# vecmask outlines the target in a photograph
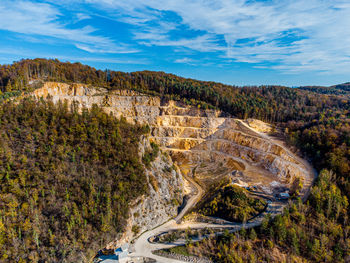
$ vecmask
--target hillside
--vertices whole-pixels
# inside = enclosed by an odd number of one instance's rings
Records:
[[[0,209],[1,219],[1,258],[13,262],[21,258],[22,262],[43,259],[54,261],[76,259],[84,255],[88,258],[100,245],[125,228],[126,216],[130,202],[148,191],[145,182],[144,169],[137,157],[139,137],[147,131],[143,127],[133,126],[122,120],[118,120],[104,113],[96,107],[81,114],[70,111],[67,105],[61,104],[56,106],[49,102],[35,102],[31,100],[25,100],[20,104],[4,103],[0,109],[0,119],[1,201]],[[131,186],[135,191],[127,191]]]
[[[348,82],[346,83],[341,84],[330,86],[331,87],[315,86],[307,86],[299,87],[299,89],[307,91],[309,91],[321,94],[337,95],[348,96],[350,95],[350,83]]]
[[[266,193],[270,195],[276,194],[273,189],[284,186],[289,186],[298,178],[302,178],[305,190],[311,185],[306,166],[277,143],[250,129],[249,126],[259,122],[249,120],[247,124],[238,119],[231,117],[225,117],[221,111],[200,109],[192,106],[188,106],[180,102],[162,100],[158,97],[154,97],[133,91],[123,90],[116,90],[110,91],[106,89],[90,87],[80,84],[67,84],[52,82],[47,82],[40,88],[36,89],[33,93],[37,98],[50,98],[53,102],[66,101],[71,105],[79,105],[90,109],[95,104],[115,116],[124,118],[130,123],[136,123],[150,126],[150,139],[158,145],[163,152],[169,154],[180,169],[183,175],[188,176],[195,172],[195,178],[205,190],[213,183],[221,179],[234,171],[241,171],[242,179],[252,185],[259,184],[266,189]],[[279,186],[271,186],[275,184]]]
[[[124,89],[133,90],[169,99],[182,100],[187,104],[199,105],[205,108],[218,108],[239,118],[255,118],[269,122],[284,122],[290,120],[300,120],[309,121],[318,118],[321,110],[349,108],[349,103],[340,97],[318,96],[306,91],[279,86],[249,86],[241,87],[226,85],[221,83],[201,81],[179,77],[175,75],[162,72],[147,71],[127,73],[109,70],[103,71],[78,63],[65,63],[55,60],[36,59],[34,60],[22,60],[11,65],[4,65],[0,67],[0,86],[4,95],[18,91],[29,91],[41,85],[42,81],[52,81],[70,83],[82,83],[99,87],[104,87],[109,90]]]
[[[246,87],[236,87],[214,82],[206,82],[182,78],[174,75],[161,72],[152,72],[148,71],[129,73],[113,71],[103,71],[78,63],[65,63],[55,60],[37,59],[33,60],[24,60],[8,65],[0,66],[0,85],[3,99],[15,95],[22,91],[28,92],[42,85],[43,81],[54,81],[71,83],[78,82],[105,88],[109,90],[125,89],[138,91],[159,97],[166,100],[173,99],[182,101],[186,104],[191,104],[203,108],[217,108],[239,118],[255,118],[275,124],[284,129],[290,142],[303,150],[315,162],[318,170],[332,166],[340,177],[347,176],[350,171],[350,167],[348,151],[349,143],[349,117],[350,103],[348,97],[323,94],[318,94],[305,90],[276,86]],[[346,177],[343,183],[350,193],[350,186]],[[333,142],[330,147],[324,145],[330,136]],[[331,156],[336,153],[339,161],[335,161]],[[308,143],[303,142],[308,137]]]
[[[193,255],[200,258],[209,258],[215,262],[220,262],[224,263],[233,262],[348,262],[349,258],[349,236],[348,234],[349,224],[347,220],[349,211],[348,207],[349,205],[347,196],[343,195],[335,183],[335,177],[333,173],[324,169],[320,174],[319,178],[316,184],[312,189],[309,201],[305,204],[299,202],[291,205],[285,210],[283,215],[278,215],[273,219],[267,217],[260,226],[250,229],[242,230],[237,233],[224,232],[221,236],[208,238],[200,242],[170,249],[170,252],[177,251],[181,251],[182,254]]]
[[[2,259],[9,262],[20,258],[33,261],[45,257],[49,262],[78,259],[82,261],[104,246],[114,247],[133,239],[137,234],[157,226],[176,215],[177,206],[182,202],[183,193],[193,195],[195,183],[207,192],[213,182],[228,175],[257,187],[270,199],[285,188],[297,188],[295,198],[311,195],[307,202],[288,206],[285,214],[264,222],[262,226],[249,231],[206,240],[196,245],[197,251],[190,243],[185,247],[190,253],[207,256],[218,262],[261,261],[280,262],[289,257],[298,261],[341,262],[349,255],[348,221],[349,211],[347,198],[350,194],[350,143],[349,98],[341,92],[333,94],[306,89],[294,89],[278,86],[238,87],[183,78],[170,74],[148,71],[128,73],[98,70],[78,63],[71,64],[53,60],[36,59],[22,61],[0,67],[2,155],[2,171],[0,235]],[[326,168],[334,172],[323,171],[315,187],[310,190],[313,176],[307,163],[294,153],[302,154],[311,161],[317,171]],[[269,249],[274,249],[271,258],[265,255]],[[333,88],[345,92],[347,87]],[[29,227],[24,219],[29,218]]]
[[[146,126],[133,125],[107,114],[97,107],[85,109],[80,113],[66,104],[24,99],[19,105],[11,102],[3,103],[0,107],[0,158],[1,164],[0,179],[1,183],[0,194],[0,258],[8,262],[36,262],[40,259],[50,262],[85,262],[108,243],[121,238],[124,231],[129,231],[137,220],[130,221],[130,207],[137,213],[145,213],[146,206],[159,205],[160,221],[165,219],[174,212],[168,204],[164,211],[160,207],[162,202],[169,202],[173,198],[182,198],[175,191],[178,184],[178,179],[173,180],[176,172],[169,171],[166,179],[158,175],[160,170],[173,165],[167,158],[157,159],[158,151],[149,161],[157,164],[146,170],[141,161],[140,151],[144,151],[143,157],[147,156],[151,148],[148,141],[143,141],[141,137],[150,131]],[[153,183],[164,184],[156,191],[164,197],[159,200],[149,184],[151,176]],[[146,215],[140,222],[144,227],[151,226]],[[167,180],[171,180],[174,191],[169,193],[169,184]],[[146,198],[149,194],[153,197],[150,205]],[[143,203],[134,205],[141,198],[145,199]],[[170,200],[161,201],[167,195]]]
[[[336,89],[342,90],[348,92],[350,92],[350,82],[348,82],[346,83],[340,84],[332,86],[333,87]]]
[[[350,167],[348,155],[349,139],[349,115],[350,103],[348,97],[314,93],[309,91],[276,86],[248,87],[236,87],[213,82],[206,82],[183,78],[161,72],[151,72],[147,71],[141,72],[127,73],[112,71],[102,71],[77,63],[65,63],[55,60],[36,59],[34,60],[23,60],[10,65],[4,65],[0,67],[0,83],[3,99],[15,95],[22,91],[30,91],[41,86],[43,81],[79,82],[100,87],[104,87],[109,90],[122,89],[130,89],[157,96],[167,100],[174,99],[203,108],[218,108],[239,118],[255,118],[275,124],[283,128],[287,133],[291,143],[296,145],[304,151],[309,153],[309,158],[315,159],[318,171],[333,165],[339,177],[343,177],[349,173]],[[333,142],[332,147],[322,146],[331,134]],[[302,141],[312,133],[309,144]],[[337,153],[339,161],[335,161],[331,155]],[[341,183],[346,184],[350,191],[350,186],[347,179]],[[313,139],[318,137],[320,144]]]

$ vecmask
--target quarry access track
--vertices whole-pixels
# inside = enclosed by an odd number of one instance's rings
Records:
[[[175,263],[186,262],[181,260],[160,256],[152,253],[153,251],[170,248],[178,246],[185,245],[187,241],[177,241],[173,243],[154,243],[150,241],[151,238],[160,234],[172,231],[188,229],[202,229],[206,228],[211,229],[226,229],[230,232],[236,232],[243,228],[251,228],[259,226],[267,215],[275,216],[282,213],[287,204],[288,203],[276,200],[268,203],[266,210],[246,223],[236,223],[214,224],[198,222],[181,222],[181,220],[188,210],[194,207],[203,195],[204,191],[199,184],[198,184],[190,178],[185,177],[196,189],[196,194],[191,197],[177,217],[157,227],[142,234],[136,239],[135,239],[133,244],[134,252],[129,255],[132,257],[142,257],[154,259],[156,262],[165,263]],[[278,141],[265,134],[258,131],[249,126],[242,121],[239,122],[252,132],[265,138],[272,141],[283,148],[288,154],[303,164],[307,171],[304,180],[304,186],[301,192],[301,198],[305,201],[309,195],[312,184],[317,175],[315,171],[308,162],[297,156]],[[207,234],[200,237],[193,239],[192,242],[199,241],[207,237]],[[213,234],[216,235],[220,235],[221,231]]]

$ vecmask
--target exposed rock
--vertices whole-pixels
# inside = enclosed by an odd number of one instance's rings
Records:
[[[262,135],[261,132],[270,132],[272,128],[269,124],[248,118],[245,122],[231,117],[225,117],[220,111],[199,109],[195,107],[185,106],[178,102],[172,101],[163,101],[158,97],[149,96],[130,90],[118,90],[110,92],[102,88],[96,88],[80,84],[68,84],[48,82],[41,88],[34,91],[34,96],[47,98],[49,95],[55,103],[59,100],[66,100],[70,103],[77,102],[78,105],[89,108],[95,103],[109,113],[113,113],[117,117],[125,117],[127,121],[133,123],[148,124],[151,129],[151,139],[158,143],[163,151],[172,157],[161,154],[147,170],[150,194],[141,198],[132,206],[128,229],[124,237],[125,241],[133,236],[131,231],[132,225],[138,225],[141,232],[151,228],[165,221],[176,214],[176,206],[171,206],[175,198],[181,198],[182,194],[183,184],[181,172],[187,174],[195,171],[196,178],[205,184],[212,182],[236,170],[240,171],[244,170],[245,181],[254,184],[263,183],[262,187],[271,187],[270,182],[277,181],[283,185],[288,185],[297,177],[302,177],[306,173],[304,165],[283,147],[267,137]],[[150,147],[149,140],[145,137],[140,144],[140,154]],[[170,169],[173,165],[174,160],[182,171]]]
[[[51,95],[53,101],[66,100],[70,103],[76,101],[81,105],[88,108],[95,104],[104,108],[107,112],[111,112],[118,117],[123,116],[130,122],[151,125],[151,134],[155,141],[163,147],[179,164],[186,163],[193,167],[203,160],[217,162],[224,155],[236,158],[235,162],[231,157],[231,167],[233,163],[245,169],[258,166],[278,177],[286,183],[295,177],[300,177],[305,171],[301,164],[280,146],[253,132],[248,130],[233,118],[221,117],[222,112],[213,110],[202,110],[195,107],[185,107],[174,101],[163,102],[159,97],[148,96],[131,90],[117,90],[110,92],[102,88],[95,88],[80,84],[70,84],[48,82],[40,89],[34,90],[34,95],[38,97]],[[271,130],[271,125],[258,120],[247,119],[246,123],[257,131],[267,132]]]
[[[271,125],[256,119],[252,119],[250,118],[246,120],[247,124],[251,127],[260,132],[267,133],[271,132],[273,129],[273,127]]]
[[[142,196],[134,202],[131,208],[127,227],[123,237],[110,244],[110,246],[116,243],[130,242],[132,238],[145,231],[163,223],[172,217],[176,216],[179,203],[182,200],[184,184],[181,174],[174,166],[170,156],[165,153],[159,153],[158,157],[153,161],[150,168],[146,168],[146,172],[150,193],[146,196]],[[150,140],[144,135],[140,142],[139,151],[140,159],[146,151],[151,149]],[[152,185],[151,178],[156,178],[157,186],[156,188]],[[132,229],[136,225],[138,229],[138,233],[134,233]]]

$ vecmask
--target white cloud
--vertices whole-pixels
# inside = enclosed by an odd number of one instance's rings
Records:
[[[113,53],[126,53],[130,50],[126,47],[118,46],[109,38],[94,34],[96,29],[88,26],[77,29],[69,29],[66,25],[59,22],[59,19],[62,14],[55,8],[51,5],[43,3],[34,3],[27,1],[14,1],[2,0],[0,3],[0,30],[5,30],[27,35],[41,36],[50,37],[70,42],[74,44],[77,47],[87,51],[94,51],[99,50],[100,52]],[[88,17],[79,15],[80,19],[86,18]]]
[[[140,51],[137,49],[130,48],[122,45],[118,46],[113,46],[115,45],[110,46],[109,43],[105,43],[107,44],[102,44],[95,46],[93,46],[85,44],[76,44],[75,46],[80,49],[86,51],[90,53],[116,53],[125,54],[136,53]]]
[[[168,38],[168,36],[163,36],[153,32],[147,33],[139,33],[135,34],[135,38],[143,41],[139,41],[139,43],[147,46],[151,45],[162,46],[183,47],[203,52],[223,51],[226,49],[219,45],[216,39],[211,36],[207,34],[192,38],[182,38],[174,40]]]
[[[178,63],[191,64],[195,61],[194,60],[186,57],[185,58],[177,59],[173,62]]]
[[[77,12],[76,17],[78,21],[86,20],[91,18],[92,17],[88,15],[83,13],[78,13]]]
[[[142,27],[135,30],[135,40],[142,44],[151,45],[183,47],[203,52],[211,51],[225,53],[220,56],[240,62],[257,63],[273,63],[275,69],[291,72],[309,71],[332,72],[350,72],[350,5],[348,0],[279,0],[257,1],[235,0],[150,0],[146,1],[136,0],[132,1],[106,0],[86,0],[90,3],[105,9],[112,16],[124,21]],[[184,25],[195,32],[200,32],[197,37],[187,37],[174,40],[172,30]],[[164,21],[164,12],[172,11],[180,17],[180,21],[169,29]],[[223,43],[218,41],[223,38]]]

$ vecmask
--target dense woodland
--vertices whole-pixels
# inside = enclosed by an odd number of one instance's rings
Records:
[[[200,201],[194,210],[201,214],[207,216],[212,216],[220,218],[233,222],[245,222],[258,214],[264,210],[266,205],[266,202],[258,198],[251,197],[246,190],[240,187],[233,185],[225,183],[225,180],[219,184],[219,186],[214,189],[210,189],[205,197]]]
[[[48,262],[85,262],[109,241],[113,240],[124,227],[130,201],[148,191],[146,177],[138,156],[138,147],[139,137],[147,131],[146,127],[133,126],[122,120],[118,120],[95,106],[89,111],[84,109],[81,114],[64,104],[55,105],[51,102],[25,100],[19,104],[3,103],[0,107],[0,262]]]
[[[208,253],[219,262],[257,262],[264,260],[271,262],[283,262],[280,257],[284,257],[291,261],[301,262],[306,260],[314,262],[345,262],[349,256],[349,224],[348,219],[350,211],[346,197],[350,196],[350,115],[349,85],[345,84],[328,88],[316,87],[288,88],[279,86],[239,87],[213,82],[206,82],[183,78],[170,74],[148,71],[128,73],[107,70],[103,71],[77,63],[65,63],[55,60],[36,59],[22,61],[9,65],[0,66],[0,78],[1,100],[6,102],[9,97],[33,90],[43,81],[81,82],[110,89],[131,89],[167,99],[176,99],[199,107],[216,108],[240,118],[255,118],[272,123],[282,130],[289,143],[297,147],[301,153],[311,160],[316,170],[329,169],[322,173],[313,189],[308,203],[292,205],[283,216],[279,216],[269,224],[267,220],[260,228],[236,235],[226,235],[216,240],[211,239],[200,244],[197,252]],[[0,231],[11,231],[23,239],[27,238],[29,245],[23,246],[17,238],[8,239],[6,234],[0,234],[2,244],[16,242],[22,245],[7,245],[13,249],[30,249],[31,253],[36,256],[40,253],[51,253],[42,247],[35,242],[38,230],[31,226],[29,235],[16,224],[15,218],[8,211],[9,215],[1,217]],[[9,175],[8,169],[24,169],[28,163],[34,163],[33,172],[36,165],[35,156],[28,153],[27,159],[33,161],[22,164],[19,158],[9,159],[17,165],[8,165],[7,157],[2,157],[2,182],[1,191],[7,196],[17,196],[10,191],[14,185],[20,186],[19,172]],[[11,120],[17,116],[20,120],[15,121],[9,130],[16,134],[7,137],[18,140],[23,128],[16,129],[22,119],[19,115],[9,113],[5,115]],[[11,154],[20,156],[26,153],[24,142],[12,149],[8,144],[12,140],[7,139],[2,142]],[[19,215],[23,215],[19,207],[2,203],[2,209],[14,211]],[[37,148],[42,140],[45,147],[50,145],[46,136],[33,138]],[[48,181],[36,178],[41,173],[29,173],[34,185]],[[43,125],[48,128],[46,123],[51,121],[44,119],[36,122],[39,136]],[[9,133],[7,126],[11,121],[1,121],[1,134]],[[78,242],[79,233],[72,237],[67,235],[73,244],[84,244],[83,240]],[[65,134],[70,135],[75,132],[67,121]],[[8,108],[16,113],[16,107],[8,104],[1,110],[6,113]],[[138,129],[120,121],[120,125],[127,129]],[[110,148],[102,147],[102,143],[112,143],[98,140],[97,144],[105,150]],[[35,213],[31,217],[45,217],[45,213]],[[98,223],[86,223],[98,231]],[[97,117],[99,125],[108,130],[109,125],[104,125]],[[53,230],[62,231],[60,227],[52,225]],[[41,195],[38,191],[38,200],[32,205],[37,205]],[[92,156],[84,158],[84,162],[91,160]],[[43,202],[49,202],[50,198],[42,198]],[[41,164],[40,169],[51,169]],[[69,112],[65,109],[65,116],[71,116]],[[58,160],[69,164],[68,159]],[[65,143],[62,147],[76,145]],[[32,200],[22,195],[22,200]],[[10,228],[2,226],[6,224],[12,224]],[[95,149],[96,145],[90,145],[91,149]],[[30,188],[31,184],[26,183],[26,187]],[[139,166],[133,163],[129,167]],[[78,172],[74,178],[80,178]],[[128,138],[121,135],[121,140]],[[75,158],[74,165],[80,158]],[[44,196],[49,196],[45,189]],[[14,180],[11,186],[9,179]],[[61,145],[59,140],[55,145]],[[131,183],[137,183],[132,178]],[[119,170],[123,165],[119,164]],[[193,246],[188,247],[193,250]]]
[[[346,95],[350,95],[350,82],[347,82],[347,83],[336,85],[330,87],[316,86],[307,86],[299,87],[299,89],[305,90],[321,94]]]

